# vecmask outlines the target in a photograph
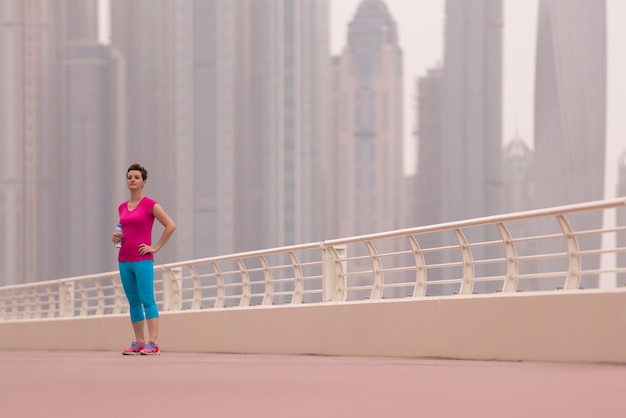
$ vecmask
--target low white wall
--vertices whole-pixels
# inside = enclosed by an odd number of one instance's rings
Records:
[[[162,313],[160,343],[163,351],[202,352],[311,354],[326,355],[428,357],[463,359],[626,363],[626,288],[609,291],[589,290],[559,292],[456,296],[436,298],[274,306]],[[0,349],[122,350],[133,339],[129,319],[126,315],[97,317],[0,322]]]

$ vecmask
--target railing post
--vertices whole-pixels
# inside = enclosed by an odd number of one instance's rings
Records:
[[[59,317],[68,317],[74,315],[74,304],[75,300],[74,296],[75,290],[75,282],[71,281],[66,282],[59,282]]]
[[[182,282],[182,268],[166,268],[163,272],[163,310],[166,311],[180,310],[182,306],[181,288]]]
[[[566,289],[578,289],[581,284],[581,259],[579,245],[571,226],[564,215],[558,215],[557,218],[562,230],[566,245],[567,251],[568,262],[566,279],[563,288]]]
[[[346,279],[344,274],[346,267],[346,263],[339,260],[345,259],[347,255],[347,246],[342,245],[331,247],[322,247],[322,273],[323,301],[345,301],[347,296],[346,287]]]

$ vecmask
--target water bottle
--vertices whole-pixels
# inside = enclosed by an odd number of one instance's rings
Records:
[[[121,240],[117,243],[115,245],[116,248],[121,248],[121,241],[123,237],[122,229],[121,228],[121,224],[118,223],[114,230],[114,235],[118,236],[120,239]]]

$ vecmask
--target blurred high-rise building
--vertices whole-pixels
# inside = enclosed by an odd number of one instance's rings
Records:
[[[584,0],[561,1],[557,0],[540,0],[539,7],[535,85],[535,163],[537,178],[536,183],[538,206],[547,207],[602,199],[604,195],[606,94],[606,8],[604,0],[591,2]]]
[[[410,211],[409,221],[411,220],[414,226],[424,226],[436,224],[442,222],[442,199],[443,195],[441,170],[442,158],[442,117],[441,113],[442,85],[442,77],[443,69],[440,64],[428,71],[426,75],[419,78],[417,83],[416,118],[417,129],[415,133],[417,145],[417,171],[407,196],[410,201],[409,205]],[[442,243],[440,234],[425,234],[417,237],[420,248],[433,248],[440,247]],[[427,263],[432,265],[441,263],[441,253],[435,252],[429,252],[424,254]],[[442,278],[442,271],[438,269],[432,269],[428,271],[429,279],[436,280]]]
[[[535,84],[535,135],[534,140],[537,207],[549,207],[603,199],[604,194],[606,109],[606,6],[604,0],[593,1],[579,0],[564,1],[554,0],[540,0],[539,6]],[[573,229],[579,231],[600,228],[602,223],[601,213],[591,215],[571,216],[569,221]],[[564,239],[557,243],[548,242],[541,252],[548,253],[565,251]],[[561,227],[555,221],[538,226],[546,233],[561,231]],[[582,250],[593,244],[598,237],[581,237],[577,240]],[[599,256],[591,255],[583,258],[582,262],[589,268],[599,264]]]
[[[502,131],[502,39],[503,21],[501,0],[446,0],[444,56],[442,87],[442,159],[441,170],[443,195],[442,204],[442,221],[467,219],[501,213],[502,183],[501,165]]]
[[[68,208],[64,186],[63,169],[70,163],[65,152],[64,136],[66,116],[64,112],[65,94],[65,75],[63,67],[67,42],[92,39],[97,32],[95,13],[97,0],[74,1],[62,0],[53,4],[45,0],[2,0],[0,4],[0,153],[3,161],[0,167],[0,283],[8,284],[54,279],[68,275],[68,259],[82,254],[71,254],[63,243],[67,235],[60,217]]]
[[[248,19],[238,20],[237,33],[244,38],[241,53],[248,53],[246,72],[237,75],[247,90],[239,92],[239,102],[242,112],[237,107],[236,122],[241,131],[236,144],[236,249],[248,250],[320,240],[328,237],[331,232],[328,222],[331,186],[334,180],[330,166],[332,159],[332,138],[331,74],[329,45],[328,0],[244,1],[249,8]]]
[[[126,92],[123,102],[126,110],[126,155],[125,168],[137,161],[148,169],[148,180],[144,193],[159,202],[175,221],[178,228],[171,241],[159,254],[159,263],[192,257],[194,152],[193,145],[193,91],[192,50],[194,45],[192,20],[193,12],[191,0],[110,0],[111,45],[119,51],[125,66]],[[119,188],[126,191],[124,170],[119,173],[111,173],[111,182],[117,182]],[[115,210],[120,202],[110,202],[110,206]],[[153,234],[160,235],[161,231],[157,226]]]
[[[348,42],[337,62],[337,149],[338,221],[337,232],[341,237],[397,229],[404,220],[403,186],[404,182],[402,148],[403,144],[402,79],[402,52],[399,47],[396,23],[382,0],[362,0],[349,26]]]
[[[412,217],[416,226],[430,225],[442,222],[442,197],[443,193],[441,172],[442,154],[442,130],[441,99],[442,67],[438,66],[429,70],[426,75],[418,79],[417,104],[417,129],[416,133],[418,156],[416,187],[408,196],[412,196],[411,200],[413,208]]]
[[[444,62],[442,79],[441,118],[441,159],[439,165],[442,191],[440,220],[444,222],[481,217],[501,213],[503,193],[502,167],[502,45],[503,19],[502,0],[447,0],[445,5],[444,46]],[[466,232],[465,238],[470,243],[477,241],[490,241],[501,238],[495,229],[475,228]],[[473,257],[477,260],[485,260],[500,257],[499,247],[474,248]],[[476,278],[503,274],[499,271],[492,271],[491,266],[478,264],[475,268]],[[459,278],[460,271],[446,273],[446,278]],[[459,244],[454,236],[450,236],[446,245]],[[496,290],[490,284],[484,286],[486,291]],[[475,289],[480,292],[483,282]]]
[[[533,151],[524,139],[516,135],[505,146],[503,152],[503,178],[504,186],[503,213],[510,213],[530,210],[535,207]],[[519,239],[531,235],[535,224],[528,222],[512,222],[507,224],[507,230],[513,239]],[[537,247],[535,242],[520,241],[515,244],[516,255],[520,257],[532,256],[537,253]],[[527,260],[518,266],[520,274],[531,274],[536,273],[536,265],[535,260]],[[538,281],[526,280],[519,283],[519,290],[538,290]]]
[[[63,144],[68,162],[59,172],[64,184],[59,191],[67,204],[59,220],[64,226],[64,248],[71,256],[66,259],[67,274],[76,276],[113,270],[117,268],[115,249],[108,238],[118,219],[118,214],[111,202],[119,202],[127,195],[119,185],[123,180],[123,169],[125,134],[123,130],[124,113],[123,92],[124,87],[122,65],[119,55],[111,47],[90,41],[75,41],[67,45],[64,69],[66,82],[66,96],[64,110],[67,122]]]
[[[326,167],[330,164],[331,144],[330,69],[328,35],[328,0],[287,1],[215,0],[138,1],[111,0],[112,42],[126,59],[128,122],[128,163],[140,161],[152,172],[145,192],[160,201],[178,224],[168,257],[161,256],[159,260],[195,258],[296,243],[322,238],[328,229],[325,222],[328,201],[323,196],[332,177]]]
[[[533,152],[524,140],[520,136],[516,136],[505,145],[503,153],[503,176],[504,186],[503,213],[519,212],[535,208],[534,184]]]

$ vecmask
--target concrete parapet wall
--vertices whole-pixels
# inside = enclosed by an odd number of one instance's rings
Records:
[[[587,290],[531,293],[455,296],[436,298],[373,301],[236,308],[162,313],[160,343],[163,351],[302,354],[368,356],[429,357],[459,359],[626,363],[626,288],[611,291]],[[107,316],[0,322],[0,349],[43,350],[121,350],[133,339],[129,318],[124,314]]]

